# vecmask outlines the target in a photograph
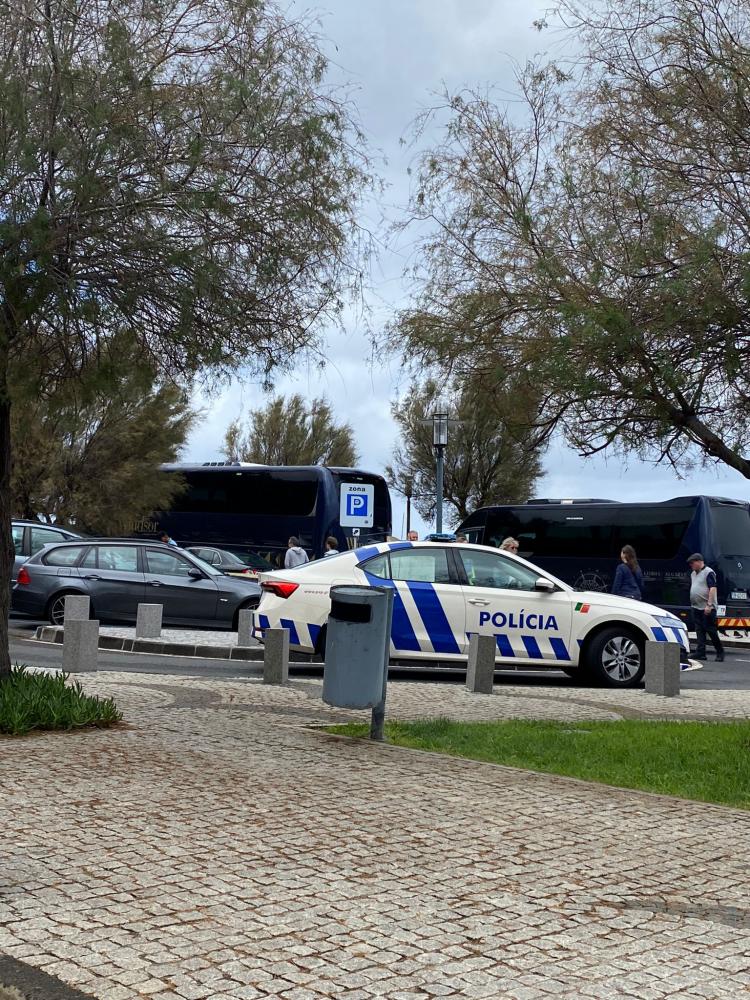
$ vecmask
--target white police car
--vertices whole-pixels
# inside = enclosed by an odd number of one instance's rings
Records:
[[[308,563],[293,570],[261,574],[262,597],[254,616],[255,635],[261,640],[266,627],[289,629],[291,649],[324,655],[326,623],[330,608],[330,587],[339,584],[388,586],[395,589],[391,644],[392,660],[462,661],[467,654],[472,633],[492,635],[496,641],[498,666],[546,666],[572,674],[581,672],[614,688],[636,685],[643,676],[645,640],[680,643],[683,663],[687,663],[689,646],[686,626],[681,620],[656,606],[604,593],[579,592],[520,557],[481,545],[397,542],[375,544]]]

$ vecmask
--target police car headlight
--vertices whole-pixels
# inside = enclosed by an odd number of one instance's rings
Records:
[[[684,622],[675,616],[669,615],[663,616],[653,616],[659,625],[665,627],[674,628],[678,627],[687,630]]]

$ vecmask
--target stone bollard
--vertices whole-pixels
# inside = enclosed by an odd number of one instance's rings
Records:
[[[159,604],[151,604],[139,603],[137,609],[136,632],[136,638],[151,639],[157,639],[161,637],[163,605]]]
[[[97,667],[99,624],[98,620],[78,620],[74,619],[65,622],[63,646],[62,668],[65,673],[72,673],[96,671]]]
[[[495,636],[472,634],[470,640],[467,669],[466,684],[467,690],[474,693],[492,694],[494,678],[496,647]]]
[[[254,612],[250,609],[241,609],[238,613],[238,636],[237,645],[241,647],[249,646],[253,644],[253,618]]]
[[[284,684],[288,682],[289,659],[289,630],[282,628],[266,628],[264,635],[263,684]]]
[[[676,643],[647,641],[645,645],[645,692],[668,697],[678,696],[680,692],[680,645]]]
[[[90,598],[85,595],[77,595],[69,594],[65,596],[64,605],[64,626],[69,621],[89,620],[90,616]]]

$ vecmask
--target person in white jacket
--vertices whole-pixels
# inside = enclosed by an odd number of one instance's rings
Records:
[[[300,540],[295,536],[291,536],[288,541],[288,548],[285,556],[284,565],[285,569],[290,569],[304,564],[309,561],[307,554],[300,544]]]

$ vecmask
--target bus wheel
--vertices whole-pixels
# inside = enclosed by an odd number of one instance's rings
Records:
[[[326,625],[322,626],[317,638],[315,645],[315,655],[320,658],[320,662],[325,662],[326,642]]]
[[[623,688],[634,687],[642,680],[645,668],[645,648],[643,639],[626,626],[613,626],[602,630],[592,638],[587,651],[587,669],[594,678],[606,686]]]

